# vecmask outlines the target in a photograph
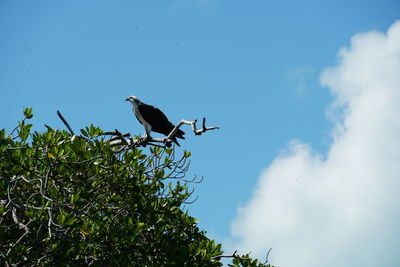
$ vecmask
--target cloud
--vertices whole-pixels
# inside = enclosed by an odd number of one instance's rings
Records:
[[[332,145],[326,155],[322,155],[309,145],[296,140],[290,142],[285,152],[276,158],[261,176],[251,200],[246,204],[238,209],[238,214],[231,227],[235,247],[245,252],[252,251],[252,255],[263,258],[271,246],[270,261],[278,266],[286,267],[347,266],[400,266],[400,52],[400,21],[393,24],[386,33],[372,31],[352,36],[350,47],[341,49],[339,53],[337,66],[325,69],[320,76],[321,85],[330,89],[335,99],[329,109],[330,116],[335,122]]]

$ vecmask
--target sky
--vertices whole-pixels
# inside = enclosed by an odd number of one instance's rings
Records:
[[[269,261],[278,266],[400,266],[400,209],[398,205],[400,190],[400,119],[400,12],[400,2],[395,0],[273,1],[172,0],[168,1],[15,1],[1,0],[0,8],[0,127],[10,131],[22,118],[22,107],[33,107],[35,130],[44,130],[45,123],[59,129],[66,129],[55,113],[59,109],[75,130],[93,124],[105,130],[118,130],[140,135],[145,131],[132,115],[131,106],[123,100],[131,94],[163,110],[172,122],[206,117],[208,125],[222,128],[196,137],[186,127],[187,137],[178,149],[192,151],[190,176],[203,176],[203,183],[192,185],[199,200],[186,207],[210,237],[222,242],[227,253],[237,250],[264,259],[270,247]]]

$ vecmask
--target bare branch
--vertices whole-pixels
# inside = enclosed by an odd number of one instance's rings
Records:
[[[29,230],[27,226],[27,225],[24,224],[20,222],[19,221],[16,214],[16,209],[14,206],[12,209],[12,217],[14,221],[20,228],[26,230],[24,231],[29,232]]]
[[[202,125],[202,129],[197,131],[196,126],[197,119],[193,121],[195,122],[192,124],[192,128],[196,136],[197,135],[202,135],[200,134],[204,133],[209,130],[219,129],[219,127],[218,126],[208,127],[205,126],[206,118],[203,118]]]
[[[117,132],[120,132],[116,130],[117,131],[114,131],[104,132],[99,135],[117,135]],[[124,137],[129,137],[130,135],[130,133],[126,133],[122,134]]]
[[[52,210],[50,209],[48,209],[48,213],[49,217],[47,226],[50,239],[52,236],[51,226],[52,222]]]
[[[112,141],[120,139],[120,136],[115,136],[109,139],[111,140],[108,141]],[[104,135],[117,135],[117,133],[115,132],[105,132],[108,134],[101,134]],[[122,134],[122,137],[129,137],[131,136],[130,133],[126,133]]]
[[[219,129],[219,126],[207,127],[205,126],[206,118],[203,118],[202,125],[202,129],[197,129],[196,125],[197,119],[192,121],[182,120],[178,122],[170,133],[164,138],[155,138],[148,136],[143,138],[135,139],[125,139],[119,131],[115,130],[115,132],[105,132],[109,135],[114,135],[116,136],[110,139],[110,146],[128,145],[128,149],[135,147],[141,146],[145,146],[148,144],[155,146],[160,146],[153,143],[163,143],[165,146],[170,147],[173,141],[172,139],[180,127],[185,124],[187,125],[191,125],[193,131],[195,135],[201,135],[207,131],[212,130]]]
[[[72,129],[68,123],[64,118],[60,112],[60,111],[57,110],[57,114],[62,121],[68,129],[71,135],[75,135],[74,131]]]
[[[128,143],[123,135],[116,129],[115,128],[115,132],[116,134],[124,145],[128,145]]]
[[[270,251],[271,253],[272,248],[270,248],[267,253],[265,262],[264,263],[265,266],[268,262],[270,260],[268,259],[269,257]]]
[[[167,139],[171,139],[175,134],[178,129],[184,124],[191,125],[192,127],[192,129],[195,135],[200,135],[205,132],[209,130],[219,129],[219,126],[207,127],[205,125],[206,118],[203,118],[202,130],[197,130],[196,123],[197,123],[197,119],[196,119],[192,121],[181,120],[174,128],[171,132],[167,137]]]
[[[171,140],[171,139],[175,134],[177,131],[183,124],[192,125],[192,122],[191,121],[181,120],[173,129],[166,138],[167,140]]]

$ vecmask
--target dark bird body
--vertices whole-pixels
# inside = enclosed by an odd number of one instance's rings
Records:
[[[150,136],[151,131],[160,133],[166,136],[168,136],[175,126],[171,123],[163,112],[154,106],[143,103],[137,98],[132,96],[126,99],[126,101],[130,101],[133,106],[133,111],[136,117],[140,123],[144,126],[147,136]],[[172,138],[173,142],[180,146],[176,139],[176,138],[185,139],[183,135],[186,134],[182,130],[178,129],[175,134]]]

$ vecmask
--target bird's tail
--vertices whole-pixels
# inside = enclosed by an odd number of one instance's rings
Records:
[[[180,145],[177,140],[175,136],[171,138],[174,143],[179,147],[180,147]]]
[[[172,141],[178,146],[180,146],[180,145],[177,140],[176,138],[185,139],[183,135],[186,133],[179,129],[175,132],[174,136],[171,137]],[[171,129],[164,135],[167,135],[172,131],[174,126],[172,125],[171,124]]]
[[[181,130],[179,128],[175,134],[175,137],[177,137],[181,139],[185,139],[185,137],[183,135],[186,133]]]

